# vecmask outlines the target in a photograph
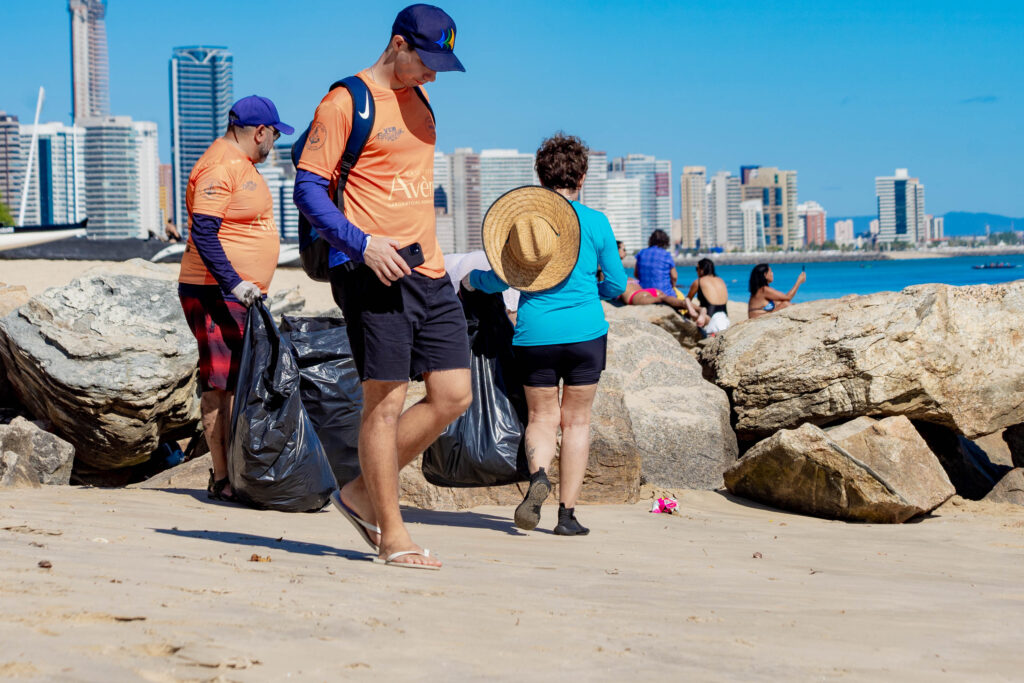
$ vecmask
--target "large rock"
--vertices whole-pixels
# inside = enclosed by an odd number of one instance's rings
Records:
[[[70,478],[75,451],[72,445],[60,438],[47,432],[22,417],[17,417],[6,425],[0,425],[0,488],[4,487],[52,485],[67,485]]]
[[[0,322],[0,357],[19,400],[36,416],[47,418],[61,435],[75,446],[78,459],[96,468],[117,468],[146,461],[164,434],[194,422],[199,416],[196,380],[197,346],[185,322],[173,280],[128,275],[95,273],[39,295]]]
[[[726,486],[732,493],[774,506],[800,513],[835,519],[888,523],[899,523],[932,509],[952,495],[953,489],[938,463],[909,423],[904,421],[860,422],[838,430],[835,435],[855,452],[848,450],[817,426],[805,424],[794,430],[782,430],[757,444],[725,473]]]
[[[942,425],[915,420],[915,426],[948,475],[959,495],[970,500],[979,500],[985,497],[1011,467],[994,464],[984,450],[976,444],[949,428]]]
[[[1024,280],[1000,285],[959,287],[934,284],[909,287],[904,290],[805,303],[731,327],[699,352],[707,376],[729,393],[735,412],[735,428],[742,439],[756,439],[805,422],[827,424],[862,415],[902,415],[947,426],[972,439],[1024,421],[1024,364],[1019,362],[1024,350]]]
[[[608,320],[636,320],[652,324],[669,332],[683,348],[696,350],[702,342],[702,336],[697,325],[684,314],[665,304],[643,305],[625,305],[618,301],[614,303],[603,301],[605,315]],[[727,314],[733,324],[747,319],[747,307],[745,303],[727,301]]]
[[[4,317],[29,301],[29,296],[27,290],[24,286],[16,286],[0,283],[0,317]]]
[[[1003,438],[1009,450],[1012,465],[1017,468],[1024,467],[1024,424],[1018,424],[1006,429],[1003,433]]]
[[[1024,468],[1018,468],[1013,469],[1004,476],[984,499],[985,501],[1007,503],[1011,503],[1019,505],[1024,505]]]
[[[735,462],[738,452],[735,436],[729,423],[729,405],[725,393],[702,378],[700,366],[691,355],[681,350],[670,334],[654,326],[636,321],[612,319],[610,323],[607,364],[593,408],[592,457],[610,457],[635,450],[641,456],[644,481],[657,486],[714,490],[722,486],[722,472]]]

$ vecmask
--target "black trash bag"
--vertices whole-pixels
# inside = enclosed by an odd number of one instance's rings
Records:
[[[283,316],[280,328],[282,336],[288,339],[295,351],[300,373],[302,402],[319,438],[338,484],[343,485],[359,476],[358,444],[362,399],[360,377],[353,358],[344,319],[332,317],[297,317]]]
[[[435,485],[450,487],[477,487],[503,485],[528,480],[529,474],[525,453],[525,428],[527,421],[527,407],[512,348],[513,327],[507,316],[503,299],[500,294],[490,294],[462,289],[461,294],[467,320],[472,351],[471,368],[473,399],[467,411],[453,422],[423,454],[422,471],[427,481]]]
[[[249,309],[232,414],[232,430],[227,459],[231,487],[238,498],[255,507],[295,512],[320,510],[326,503],[337,485],[322,446],[301,401],[299,371],[293,348],[287,339],[282,338],[268,309],[261,302]]]

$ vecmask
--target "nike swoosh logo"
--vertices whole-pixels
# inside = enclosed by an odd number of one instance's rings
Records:
[[[359,117],[363,119],[367,119],[369,114],[369,97],[367,93],[363,111],[358,113]]]

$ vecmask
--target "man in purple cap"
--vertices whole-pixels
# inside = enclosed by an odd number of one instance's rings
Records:
[[[294,202],[332,248],[330,276],[335,298],[345,315],[354,358],[364,384],[359,453],[362,475],[342,487],[332,501],[384,563],[407,568],[438,569],[441,563],[413,541],[402,521],[398,500],[398,473],[438,437],[443,429],[466,410],[471,400],[468,344],[465,318],[446,270],[436,235],[433,201],[434,117],[420,86],[435,80],[437,71],[465,71],[453,52],[457,29],[451,17],[438,7],[418,3],[402,10],[395,19],[387,48],[375,63],[358,74],[368,92],[356,102],[347,88],[334,88],[319,103],[298,167]],[[356,117],[366,118],[375,111],[371,133],[343,188],[343,213],[333,200],[343,154]],[[409,380],[421,376],[426,384],[426,397],[402,413]]]
[[[269,189],[254,165],[265,161],[280,134],[292,135],[293,128],[281,122],[272,100],[254,95],[238,100],[231,108],[226,133],[212,143],[192,168],[186,193],[189,227],[188,244],[182,258],[179,279],[179,295],[186,318],[199,346],[202,420],[213,463],[207,492],[212,499],[233,500],[233,495],[227,474],[226,454],[233,394],[237,379],[247,308],[265,296],[276,268],[279,252],[279,236],[273,214],[273,202]]]

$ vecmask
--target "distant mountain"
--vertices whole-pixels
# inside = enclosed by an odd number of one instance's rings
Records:
[[[1012,229],[1024,230],[1024,218],[1015,218],[991,213],[949,212],[944,215],[944,234],[948,236],[979,235],[985,235],[985,225],[989,226],[991,232],[1004,232]],[[827,239],[834,239],[834,226],[837,221],[850,219],[854,220],[854,234],[858,235],[869,231],[871,221],[875,219],[876,215],[862,216],[828,217]]]
[[[945,220],[944,227],[945,234],[950,236],[971,235],[984,235],[987,224],[992,232],[1004,232],[1012,229],[1024,230],[1024,218],[1014,218],[1001,215],[986,213],[956,212],[949,212],[944,215]]]

